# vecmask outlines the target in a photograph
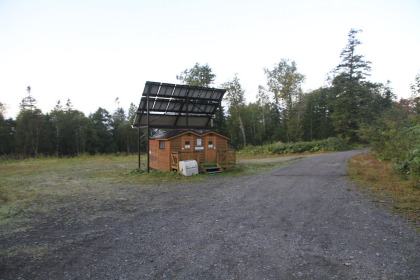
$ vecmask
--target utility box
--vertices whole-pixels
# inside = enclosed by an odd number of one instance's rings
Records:
[[[184,161],[180,161],[179,164],[179,171],[182,175],[187,176],[191,176],[197,174],[198,174],[198,165],[196,161],[197,160],[188,160]]]

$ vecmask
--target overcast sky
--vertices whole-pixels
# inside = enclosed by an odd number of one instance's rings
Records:
[[[81,110],[87,115],[102,107],[113,113],[116,107],[115,99],[119,96],[120,106],[127,110],[131,102],[138,104],[146,81],[177,83],[176,75],[197,63],[208,64],[216,75],[215,87],[231,79],[237,73],[246,92],[247,102],[254,102],[259,85],[266,85],[263,68],[271,68],[283,58],[296,61],[299,72],[307,76],[303,88],[307,91],[326,85],[325,76],[340,62],[339,55],[347,43],[347,35],[351,28],[364,30],[357,36],[362,42],[357,51],[372,63],[371,81],[385,83],[389,79],[396,95],[406,98],[411,94],[409,87],[420,70],[420,0],[296,0],[292,1],[274,0],[212,0],[208,1],[192,0],[163,1],[159,0],[97,0],[0,0],[0,102],[7,104],[6,116],[15,118],[19,110],[19,102],[27,95],[26,88],[31,85],[33,96],[44,113],[51,111],[59,99],[64,104],[69,97],[75,109]]]

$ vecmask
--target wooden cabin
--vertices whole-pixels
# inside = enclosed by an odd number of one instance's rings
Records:
[[[179,171],[179,162],[185,160],[196,160],[199,166],[200,171],[204,173],[218,173],[229,167],[236,165],[236,154],[234,150],[229,150],[228,145],[229,138],[221,134],[211,130],[176,130],[160,133],[155,135],[150,138],[149,146],[150,168],[166,171]]]

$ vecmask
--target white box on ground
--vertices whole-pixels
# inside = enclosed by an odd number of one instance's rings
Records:
[[[185,176],[191,176],[195,174],[198,174],[198,166],[196,161],[194,160],[187,160],[185,161],[180,161],[179,164],[179,172]]]

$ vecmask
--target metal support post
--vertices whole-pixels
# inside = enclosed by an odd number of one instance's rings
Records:
[[[141,132],[140,125],[139,123],[138,130],[138,167],[141,171],[141,151],[140,153],[141,149]]]

